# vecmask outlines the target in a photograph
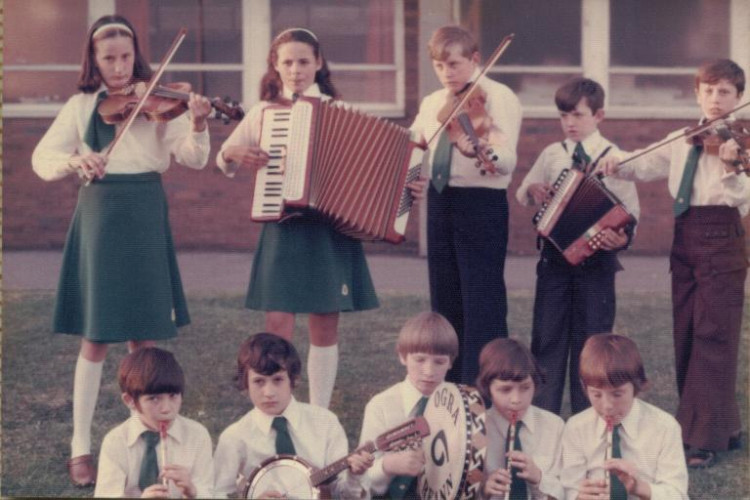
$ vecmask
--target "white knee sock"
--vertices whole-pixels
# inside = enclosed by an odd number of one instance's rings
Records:
[[[323,347],[310,345],[307,363],[307,370],[309,383],[310,403],[316,405],[326,408],[329,406],[336,378],[338,361],[338,344],[331,345],[333,346]]]
[[[75,457],[91,453],[91,428],[100,386],[102,371],[104,362],[92,362],[79,355],[74,376],[73,401],[73,435],[71,443],[71,457]]]

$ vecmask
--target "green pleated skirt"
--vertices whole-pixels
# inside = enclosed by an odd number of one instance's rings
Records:
[[[280,223],[265,223],[261,233],[254,259],[246,303],[248,309],[297,313],[327,313],[373,309],[379,306],[365,257],[361,242],[340,234],[325,222],[310,214],[292,217]]]
[[[66,240],[54,314],[54,332],[81,335],[93,342],[115,342],[169,339],[177,335],[176,328],[190,322],[174,249],[168,218],[168,208],[159,173],[152,172],[141,174],[111,174],[80,189],[76,208]]]

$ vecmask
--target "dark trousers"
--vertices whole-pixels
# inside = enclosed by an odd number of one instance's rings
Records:
[[[445,316],[454,327],[459,337],[459,355],[445,378],[449,381],[474,385],[478,374],[479,353],[486,343],[497,337],[507,337],[507,303],[504,270],[508,234],[508,205],[505,190],[482,188],[446,188],[439,194],[431,185],[428,194],[428,262],[431,304],[433,310]]]
[[[744,285],[747,274],[747,260],[743,228],[737,208],[722,206],[691,207],[676,220],[673,244],[670,262],[672,275],[673,327],[677,384],[680,397],[677,418],[682,428],[683,442],[697,448],[719,451],[728,449],[729,437],[742,429],[735,388],[744,296]]]
[[[585,341],[593,334],[612,332],[616,308],[615,289],[615,274],[621,268],[614,253],[599,252],[577,266],[571,266],[551,244],[546,243],[537,266],[537,275],[533,322],[531,351],[545,373],[546,381],[535,389],[534,405],[560,415],[563,394],[567,373],[569,377],[571,409],[574,414],[586,409],[590,404],[580,382],[579,371],[579,357]]]

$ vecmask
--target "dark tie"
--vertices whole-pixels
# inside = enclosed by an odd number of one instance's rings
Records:
[[[141,491],[143,491],[148,487],[158,482],[159,471],[157,458],[156,447],[160,440],[159,433],[154,431],[144,431],[141,435],[146,444],[146,448],[141,465],[138,484]]]
[[[611,472],[610,477],[610,500],[627,500],[627,492],[623,484],[615,474]],[[619,431],[623,425],[619,424],[614,427],[612,437],[612,458],[622,458],[622,455],[620,445],[620,438]]]
[[[511,481],[510,494],[509,496],[511,500],[527,500],[528,497],[526,481],[524,479],[517,476],[518,472],[518,468],[512,467],[511,470]],[[520,432],[522,421],[518,420],[515,425],[514,451],[522,451],[522,448],[520,438]],[[509,427],[506,442],[506,453],[508,453],[510,449],[510,425]]]
[[[105,123],[98,112],[98,108],[101,101],[107,97],[107,91],[101,91],[97,96],[96,104],[88,124],[84,137],[84,141],[94,152],[99,152],[108,146],[115,136],[115,125]]]
[[[277,454],[287,454],[294,455],[296,454],[293,442],[289,433],[287,425],[287,421],[285,417],[274,417],[272,424],[272,428],[276,430],[276,440],[275,445]]]
[[[581,171],[585,172],[587,167],[591,161],[591,159],[585,151],[583,147],[581,142],[577,142],[574,150],[572,158],[573,162],[573,167]]]
[[[401,499],[405,497],[409,494],[409,498],[416,497],[416,491],[413,491],[414,495],[411,495],[412,491],[411,487],[415,485],[414,477],[410,476],[395,476],[390,483],[388,489],[388,497],[392,499]],[[423,416],[428,401],[428,397],[423,396],[416,404],[412,412],[412,416]]]
[[[685,165],[681,181],[673,206],[674,216],[678,217],[688,210],[690,206],[690,201],[694,178],[699,158],[702,152],[702,146],[695,146],[692,147],[688,155]]]
[[[432,168],[432,183],[437,192],[440,194],[448,183],[450,176],[450,170],[452,155],[452,145],[445,130],[440,135],[433,157]]]

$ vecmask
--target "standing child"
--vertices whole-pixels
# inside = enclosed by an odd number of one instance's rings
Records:
[[[265,223],[255,253],[246,304],[247,308],[266,311],[266,330],[292,340],[296,313],[309,313],[308,325],[310,342],[307,364],[311,403],[328,408],[334,387],[338,361],[338,320],[340,311],[353,311],[377,308],[378,304],[361,243],[339,233],[311,212],[304,212],[302,216],[292,217],[279,222]],[[259,148],[262,114],[264,107],[281,102],[289,102],[297,95],[330,99],[339,96],[333,85],[317,37],[307,29],[296,28],[283,31],[273,40],[268,57],[268,69],[261,83],[261,102],[254,106],[222,146],[217,158],[217,165],[231,177],[239,167],[259,169],[268,163],[268,154]]]
[[[480,356],[480,372],[476,383],[485,398],[492,401],[492,407],[488,410],[486,418],[487,436],[486,477],[484,489],[485,496],[504,496],[509,490],[511,499],[563,498],[563,489],[559,479],[560,457],[560,441],[564,424],[560,417],[550,412],[532,405],[532,398],[544,380],[538,364],[526,347],[514,339],[496,339],[485,346]],[[513,451],[509,451],[511,434],[515,436]],[[510,428],[515,421],[515,429]]]
[[[605,158],[601,165],[602,172],[622,178],[646,181],[667,178],[669,191],[674,198],[675,225],[670,260],[672,279],[673,330],[677,386],[680,398],[677,417],[682,427],[684,443],[691,448],[688,459],[689,467],[708,467],[714,463],[716,452],[740,447],[742,425],[735,389],[748,261],[745,244],[745,232],[741,219],[750,211],[750,177],[737,173],[740,147],[733,139],[721,144],[718,153],[680,138],[620,167],[621,155]],[[745,87],[745,73],[735,62],[718,58],[699,67],[695,80],[695,92],[702,115],[701,122],[727,116],[739,104]],[[677,138],[685,132],[679,129],[668,137]]]
[[[494,150],[496,173],[484,172],[475,166],[476,158],[466,136],[456,142],[456,152],[445,133],[429,144],[430,186],[427,193],[428,205],[428,266],[430,286],[431,308],[446,317],[455,328],[459,339],[459,355],[447,376],[448,381],[471,384],[476,380],[479,353],[484,345],[494,338],[507,336],[507,301],[504,277],[504,267],[508,235],[508,207],[506,191],[516,164],[516,150],[522,115],[520,102],[508,87],[485,77],[479,83],[486,96],[485,110],[492,122],[488,134],[480,142],[482,148]],[[459,26],[444,26],[433,34],[428,45],[435,72],[443,88],[424,98],[412,127],[413,131],[425,141],[429,140],[441,125],[437,114],[480,75],[478,46],[472,34]],[[423,182],[412,186],[416,196],[422,196]]]
[[[138,117],[108,158],[102,154],[115,135],[115,126],[105,124],[97,112],[99,102],[108,94],[127,93],[135,83],[146,81],[151,77],[151,70],[141,54],[135,30],[125,18],[115,15],[102,17],[94,23],[88,33],[78,87],[82,92],[70,98],[37,146],[32,157],[33,170],[44,180],[51,181],[77,174],[88,182],[79,189],[78,202],[66,241],[54,315],[54,331],[82,336],[73,389],[73,435],[68,466],[71,479],[78,487],[93,484],[96,476],[91,451],[91,425],[98,395],[103,364],[109,343],[128,342],[129,351],[176,335],[176,327],[190,323],[174,251],[161,175],[169,167],[171,158],[188,167],[199,169],[206,165],[210,147],[206,118],[211,109],[207,98],[191,94],[188,106],[191,112],[166,123],[150,122]]]
[[[184,373],[172,353],[153,347],[145,347],[127,355],[120,364],[118,379],[123,401],[131,411],[131,417],[108,433],[104,438],[99,459],[99,469],[94,497],[189,498],[210,498],[213,492],[212,445],[210,435],[204,426],[179,414],[185,386]]]
[[[580,377],[593,407],[571,417],[566,424],[562,439],[562,463],[561,478],[567,498],[584,500],[601,498],[624,499],[630,495],[643,499],[662,499],[666,500],[687,499],[688,477],[682,445],[680,427],[673,417],[662,410],[636,397],[647,382],[642,360],[636,344],[627,337],[610,334],[592,335],[586,342],[580,356]],[[605,478],[605,470],[609,473],[609,490]],[[608,423],[613,429],[608,432]]]
[[[347,456],[348,444],[344,429],[332,412],[318,406],[297,402],[292,393],[300,375],[301,363],[296,350],[292,344],[275,334],[259,333],[248,338],[240,347],[237,362],[238,383],[241,390],[247,390],[254,408],[222,432],[214,456],[215,492],[220,498],[235,493],[239,482],[250,475],[265,459],[281,453],[296,455],[319,469]],[[364,451],[347,458],[348,471],[337,478],[331,487],[335,498],[360,498],[366,494],[357,477],[373,464],[373,456]],[[264,493],[282,494],[286,492],[275,491]]]
[[[403,423],[409,418],[422,415],[429,397],[444,380],[447,372],[458,353],[458,338],[451,324],[440,314],[432,312],[422,312],[407,321],[400,331],[396,347],[400,362],[406,369],[406,379],[375,395],[366,405],[362,426],[360,444],[373,440],[382,433]],[[367,473],[371,491],[375,495],[387,494],[389,498],[410,498],[416,495],[416,477],[423,469],[425,462],[424,451],[419,449],[388,453],[377,458]]]
[[[626,231],[603,230],[601,249],[576,267],[568,263],[557,248],[548,241],[543,241],[540,259],[537,265],[537,274],[531,347],[532,353],[545,371],[548,382],[537,390],[534,401],[536,405],[560,415],[567,371],[570,381],[570,399],[572,413],[578,413],[590,405],[578,381],[578,359],[585,340],[593,334],[612,330],[616,313],[615,274],[622,269],[617,258],[617,252],[627,246],[634,230],[629,226]],[[559,88],[554,96],[565,140],[551,144],[544,149],[516,193],[517,200],[524,205],[540,204],[550,198],[551,187],[564,169],[579,169],[587,175],[591,174],[593,164],[616,147],[599,133],[598,126],[604,118],[604,90],[597,82],[586,78],[575,78]],[[624,204],[637,220],[640,209],[636,188],[632,182],[608,178],[603,182]]]

